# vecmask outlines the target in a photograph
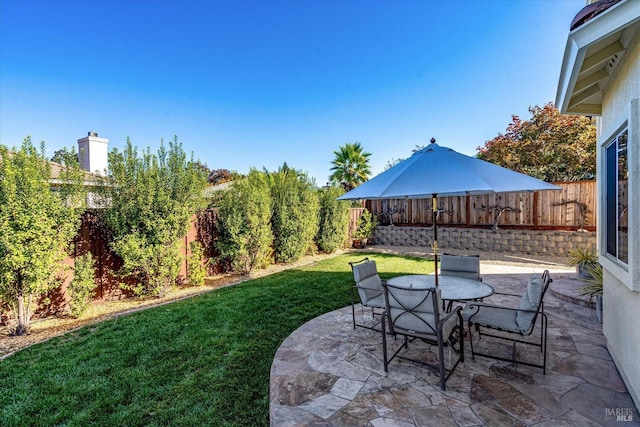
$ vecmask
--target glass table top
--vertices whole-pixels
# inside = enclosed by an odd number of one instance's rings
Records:
[[[494,290],[491,286],[480,281],[454,276],[438,275],[438,287],[441,291],[441,297],[445,300],[472,300],[484,298],[493,294]],[[407,275],[405,276],[399,276],[388,280],[387,283],[394,286],[401,287],[420,289],[435,287],[435,275]]]

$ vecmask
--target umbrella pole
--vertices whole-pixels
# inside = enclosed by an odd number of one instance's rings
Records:
[[[435,286],[438,287],[438,257],[437,234],[437,194],[432,194],[432,218],[434,234],[433,247],[434,256],[435,274]]]

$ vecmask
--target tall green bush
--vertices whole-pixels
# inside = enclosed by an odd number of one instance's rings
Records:
[[[29,332],[31,305],[34,299],[59,285],[54,276],[62,270],[62,262],[67,256],[67,252],[80,225],[80,215],[85,208],[86,196],[83,185],[83,175],[77,164],[70,164],[59,173],[54,190],[53,185],[51,164],[46,160],[44,142],[38,151],[27,136],[20,148],[10,149],[0,144],[0,299],[12,306],[17,321],[15,331],[18,336]]]
[[[68,286],[67,291],[70,297],[70,311],[72,316],[78,318],[83,314],[91,303],[93,290],[96,288],[94,268],[94,261],[90,253],[86,253],[85,255],[75,258],[74,277]]]
[[[328,253],[332,253],[344,245],[348,238],[350,203],[347,201],[340,201],[336,199],[345,192],[339,187],[330,187],[318,190],[319,208],[318,216],[319,218],[319,224],[318,231],[315,237],[315,242],[319,250]]]
[[[268,182],[265,174],[252,168],[247,177],[234,181],[230,189],[221,193],[218,203],[218,230],[220,234],[216,246],[220,253],[219,260],[230,264],[233,270],[248,274],[255,268],[265,267],[271,262],[273,237],[270,224],[272,204]]]
[[[274,249],[276,261],[286,263],[294,262],[306,254],[313,246],[318,227],[318,210],[319,206],[317,192],[313,181],[306,174],[288,167],[286,163],[276,172],[265,172],[268,178],[272,201],[272,215],[271,220],[274,239]]]
[[[190,255],[187,260],[187,275],[189,282],[192,286],[200,286],[204,284],[206,276],[206,270],[202,263],[202,259],[204,255],[204,249],[201,243],[197,241],[192,241],[190,244]]]
[[[188,159],[176,137],[167,150],[162,140],[157,154],[151,154],[149,147],[140,154],[128,138],[125,149],[121,152],[114,148],[109,155],[109,170],[108,185],[103,187],[105,207],[102,218],[109,231],[110,248],[125,261],[117,274],[132,277],[137,281],[134,285],[122,285],[138,294],[162,297],[176,282],[183,256],[180,252],[182,238],[186,233],[193,217],[204,204],[203,194],[206,183],[206,174],[193,158]]]

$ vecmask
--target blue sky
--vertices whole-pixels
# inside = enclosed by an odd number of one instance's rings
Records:
[[[244,173],[253,167],[275,170],[285,162],[315,178],[319,186],[327,182],[334,150],[348,142],[359,141],[371,155],[372,174],[380,173],[389,159],[408,157],[415,145],[426,145],[433,135],[441,145],[475,156],[476,148],[505,130],[513,113],[528,119],[528,107],[554,101],[564,47],[572,18],[585,4],[585,0],[415,1],[192,1],[112,0],[58,1],[0,0],[0,144],[17,147],[27,134],[36,142],[44,140],[50,154],[93,131],[110,140],[110,147],[123,147],[128,136],[137,147],[157,149],[160,139],[171,140],[176,134],[184,147],[211,168],[225,168]]]

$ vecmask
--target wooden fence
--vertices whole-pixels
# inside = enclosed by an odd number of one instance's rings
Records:
[[[467,227],[488,227],[561,230],[575,230],[582,229],[594,232],[597,223],[596,212],[597,190],[596,181],[554,183],[563,189],[556,191],[524,192],[442,197],[438,197],[438,224]],[[432,225],[432,199],[408,199],[366,200],[365,207],[377,217],[381,225],[397,225],[428,226]],[[352,211],[352,223],[355,214],[359,218],[359,213]]]
[[[438,197],[439,218],[437,224],[447,226],[488,228],[497,225],[501,228],[537,229],[542,230],[576,230],[581,228],[590,231],[595,231],[596,217],[596,181],[582,181],[567,183],[557,183],[563,190],[528,193],[508,193],[477,196]],[[66,263],[72,266],[74,257],[90,251],[96,264],[96,287],[93,300],[101,301],[126,298],[132,295],[120,287],[120,283],[128,280],[114,276],[113,272],[118,271],[123,261],[109,249],[105,232],[100,226],[95,215],[89,212],[84,215],[82,225],[76,240],[76,253]],[[367,200],[363,208],[351,208],[350,232],[355,229],[357,222],[365,207],[377,217],[381,225],[393,224],[397,225],[430,226],[432,222],[431,199]],[[218,256],[214,243],[217,236],[216,223],[217,212],[209,210],[197,217],[184,240],[183,252],[188,256],[190,242],[197,240],[204,246],[206,260]],[[41,305],[39,316],[64,313],[69,299],[65,289],[71,278],[70,274],[58,288],[42,298],[51,302],[45,306]],[[206,262],[209,274],[221,273],[227,266]],[[184,261],[179,275],[186,276],[188,270]],[[0,324],[6,319],[0,318]]]
[[[79,232],[75,239],[75,253],[65,261],[65,265],[72,266],[75,258],[88,252],[92,255],[95,265],[94,271],[96,286],[93,292],[93,301],[98,302],[130,298],[134,293],[121,288],[120,284],[125,283],[131,285],[135,284],[135,279],[116,276],[114,272],[118,272],[124,261],[109,249],[107,233],[101,226],[96,215],[89,211],[84,214]],[[209,209],[193,219],[192,225],[184,239],[181,250],[185,258],[181,265],[180,280],[184,280],[187,275],[187,264],[186,259],[190,254],[190,242],[195,241],[200,242],[204,249],[203,265],[207,268],[208,274],[215,274],[221,272],[225,266],[208,261],[219,255],[214,245],[217,235],[216,222],[217,212]],[[71,272],[60,278],[60,286],[43,296],[38,304],[38,309],[34,315],[35,318],[66,314],[69,298],[67,287],[73,276]],[[0,324],[6,323],[6,318],[0,318]]]
[[[364,206],[360,208],[351,208],[350,213],[349,232],[349,236],[353,235],[354,232],[357,226],[357,222],[364,210]]]

